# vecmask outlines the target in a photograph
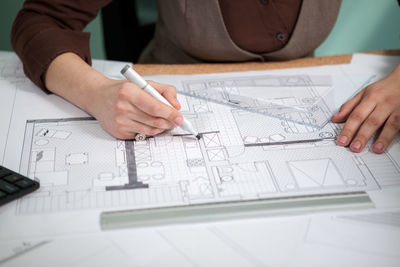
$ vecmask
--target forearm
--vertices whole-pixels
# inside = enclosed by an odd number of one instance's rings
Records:
[[[53,60],[48,69],[45,76],[45,85],[50,91],[62,97],[90,114],[95,115],[94,107],[101,96],[102,90],[106,90],[106,88],[112,81],[91,67],[77,55],[72,53],[64,53]]]
[[[394,69],[392,73],[394,74],[392,75],[396,75],[397,79],[400,79],[400,65],[399,63],[395,69]]]

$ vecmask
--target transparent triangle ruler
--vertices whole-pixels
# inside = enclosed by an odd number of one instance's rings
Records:
[[[239,78],[235,77],[229,78],[183,81],[183,89],[179,92],[185,95],[216,103],[230,106],[236,108],[269,116],[280,119],[318,128],[321,128],[329,122],[332,114],[333,104],[333,91],[331,76],[290,75],[264,75]]]

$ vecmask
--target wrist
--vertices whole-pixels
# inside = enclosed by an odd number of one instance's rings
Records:
[[[46,87],[52,92],[58,95],[92,115],[93,109],[93,102],[95,102],[98,97],[99,89],[110,80],[102,74],[97,71],[90,66],[78,56],[72,53],[64,53],[55,58],[50,65],[46,73],[45,80]]]
[[[104,112],[102,107],[107,106],[107,101],[113,101],[113,94],[112,90],[122,81],[117,80],[113,80],[108,78],[100,73],[97,72],[97,74],[93,73],[93,79],[89,83],[86,88],[85,92],[85,96],[83,100],[82,109],[83,109],[97,119],[102,116],[103,116],[102,112]]]
[[[94,113],[99,106],[104,100],[106,98],[107,88],[112,81],[112,80],[108,78],[94,69],[90,68],[86,74],[85,72],[85,79],[80,83],[79,88],[79,99],[76,101],[79,103],[79,107],[87,112],[92,115],[96,115]]]

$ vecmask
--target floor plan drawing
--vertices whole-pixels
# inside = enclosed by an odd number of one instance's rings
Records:
[[[181,102],[186,109],[182,111],[195,125],[199,129],[204,129],[204,131],[212,131],[219,130],[222,136],[222,141],[224,145],[260,144],[279,144],[296,142],[302,140],[333,140],[341,128],[339,125],[328,123],[321,128],[295,123],[289,120],[277,118],[239,109],[237,109],[192,97],[185,97]],[[269,128],[264,126],[269,124]]]
[[[108,135],[95,120],[88,118],[37,120],[27,121],[21,166],[21,172],[41,181],[41,190],[19,201],[18,214],[86,209],[110,209],[119,207],[141,208],[214,202],[233,201],[344,192],[364,191],[378,188],[386,183],[396,183],[398,179],[393,173],[400,174],[398,155],[393,154],[396,149],[390,150],[376,161],[372,153],[353,154],[345,148],[336,146],[334,140],[342,126],[328,122],[323,128],[294,122],[284,117],[274,117],[190,96],[180,96],[181,111],[201,134],[202,138],[198,140],[177,129],[149,138],[145,141],[117,140]],[[257,85],[272,85],[279,83],[284,86],[295,84],[293,88],[283,88],[281,94],[272,92],[269,97],[276,96],[273,100],[288,103],[314,103],[330,82],[325,76],[310,77],[307,83],[297,77],[268,77],[250,80],[240,79],[225,82],[248,86],[249,81]],[[200,87],[205,84],[220,85],[220,82],[204,80],[203,85],[198,81],[182,82],[183,86]],[[371,172],[370,163],[392,169],[390,177],[382,176],[375,165]],[[304,96],[304,90],[295,91],[304,85],[310,99]],[[256,93],[260,88],[248,89]],[[318,89],[314,84],[326,87]]]
[[[101,129],[97,121],[89,118],[75,118],[56,120],[39,120],[27,122],[21,172],[41,182],[41,189],[18,202],[18,214],[25,214],[99,208],[103,209],[127,207],[140,208],[213,202],[258,199],[315,194],[324,194],[370,190],[380,188],[367,164],[369,152],[363,155],[356,155],[341,147],[336,146],[332,140],[295,144],[248,146],[238,143],[225,144],[223,127],[218,131],[203,131],[200,141],[193,137],[172,131],[141,141],[122,141],[114,139]],[[383,163],[392,166],[399,173],[398,162],[391,161],[389,153]]]
[[[193,116],[203,116],[210,130],[218,129],[223,124],[233,128],[224,132],[239,134],[234,138],[239,138],[243,144],[277,144],[297,142],[301,140],[315,141],[327,139],[334,140],[341,127],[330,123],[330,118],[335,107],[331,101],[333,92],[331,77],[322,75],[259,75],[228,78],[220,78],[196,80],[184,80],[179,91],[187,95],[183,100],[186,104],[187,112]],[[224,135],[223,139],[226,145],[229,139]],[[211,120],[217,120],[218,127]]]
[[[244,110],[293,122],[297,124],[310,126],[321,128],[329,121],[334,109],[331,95],[332,91],[332,82],[330,76],[304,75],[261,75],[257,76],[253,76],[219,79],[199,80],[183,81],[183,89],[181,93],[200,98],[204,100],[211,101]]]
[[[26,123],[20,172],[40,181],[42,187],[36,192],[18,201],[17,214],[46,213],[87,209],[145,208],[231,201],[249,200],[364,191],[378,189],[386,185],[399,183],[400,171],[399,156],[396,152],[400,142],[397,138],[389,150],[378,158],[366,148],[363,153],[355,154],[345,148],[337,146],[334,140],[342,125],[327,123],[323,128],[297,123],[283,117],[274,117],[186,95],[179,97],[182,107],[181,111],[203,137],[199,140],[176,128],[143,141],[117,140],[105,132],[93,118],[48,119],[30,120]],[[293,87],[284,89],[279,101],[298,101],[303,92],[295,91],[304,84],[300,83]],[[315,98],[324,91],[307,84],[307,91]],[[326,85],[328,79],[310,76],[316,85]],[[254,82],[270,82],[272,87],[277,77],[262,80],[259,76]],[[284,84],[299,81],[294,78],[285,77]],[[183,86],[199,83],[198,81],[182,81]],[[279,98],[278,92],[275,92],[275,101]],[[303,98],[302,102],[314,102]]]

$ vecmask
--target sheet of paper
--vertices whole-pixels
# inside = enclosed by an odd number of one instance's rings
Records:
[[[0,86],[1,94],[0,103],[2,115],[0,117],[0,140],[4,140],[0,144],[0,163],[2,163],[4,158],[6,142],[5,142],[8,138],[14,103],[18,85],[26,80],[24,75],[22,71],[22,65],[14,53],[4,52],[0,52]]]
[[[92,67],[100,72],[104,74],[108,77],[112,79],[118,79],[116,80],[126,79],[122,76],[120,72],[123,67],[127,64],[132,65],[132,63],[128,62],[115,61],[107,60],[98,60],[94,59],[92,62]]]
[[[78,118],[87,115],[58,97],[44,94],[31,85],[17,88],[4,164],[42,182],[40,190],[10,205],[0,212],[8,219],[1,222],[0,234],[11,238],[24,235],[39,236],[45,233],[49,236],[80,231],[97,232],[100,226],[90,227],[101,211],[120,209],[130,209],[270,198],[374,190],[387,186],[399,184],[399,159],[395,149],[390,149],[383,155],[375,155],[367,148],[363,153],[353,154],[348,149],[336,146],[332,139],[341,127],[330,123],[323,131],[284,122],[278,119],[236,110],[229,107],[202,101],[192,97],[180,96],[183,113],[204,136],[200,141],[192,137],[184,135],[177,129],[146,140],[142,142],[120,141],[113,138],[102,129],[96,121]],[[313,73],[312,75],[343,74],[343,66],[337,66],[282,70],[270,72],[235,73],[215,75],[164,76],[150,77],[159,81],[180,86],[195,80],[224,79],[265,75],[288,75]],[[45,228],[37,228],[29,233],[6,230],[12,225],[23,225],[28,216],[33,225],[41,225],[44,217],[49,222]],[[302,140],[306,136],[321,137],[323,141],[291,144],[263,145],[269,141]],[[98,68],[112,70],[111,75],[116,76],[121,63],[97,62]],[[348,90],[357,90],[359,84],[348,79]],[[400,140],[396,139],[392,147],[397,148]],[[56,226],[53,222],[61,223],[63,227]]]
[[[22,165],[20,159],[23,148],[24,141],[25,129],[27,122],[31,120],[85,117],[89,117],[89,115],[56,95],[49,95],[44,93],[26,78],[23,74],[21,64],[14,53],[6,52],[0,53],[0,59],[2,74],[0,81],[4,87],[1,91],[5,93],[5,98],[1,97],[0,100],[4,104],[1,108],[3,114],[0,119],[3,124],[0,128],[0,149],[2,159],[1,164],[15,171],[20,171]],[[54,226],[48,231],[40,227],[35,231],[31,232],[25,227],[26,223],[24,217],[18,216],[12,219],[17,202],[13,202],[0,208],[0,216],[5,219],[0,219],[0,224],[5,233],[7,229],[15,229],[11,235],[0,233],[1,238],[9,237],[24,236],[24,234],[16,234],[18,227],[25,228],[27,236],[36,236],[45,232],[49,235],[57,234],[85,229],[85,231],[98,231],[99,227],[97,223],[99,211],[92,213],[84,211],[85,219],[78,221],[81,214],[59,213],[48,217],[48,224]],[[118,74],[115,70],[128,63],[120,62],[94,61],[95,67],[111,76],[117,76]],[[33,220],[37,226],[41,224],[42,219],[40,216]],[[109,135],[102,131],[109,139]],[[58,180],[54,179],[55,186]],[[66,224],[65,228],[61,226]]]
[[[351,64],[347,67],[355,71],[362,72],[367,72],[374,73],[377,77],[377,79],[381,79],[393,71],[395,67],[397,67],[400,63],[400,56],[396,56],[378,55],[359,53],[355,53],[352,57]]]
[[[176,204],[183,205],[217,201],[265,198],[276,196],[291,196],[369,190],[391,189],[399,186],[399,137],[384,155],[373,155],[368,148],[360,154],[353,154],[345,148],[337,147],[332,140],[294,144],[246,146],[246,139],[253,142],[265,137],[269,140],[281,140],[280,132],[289,139],[291,135],[303,136],[316,134],[306,127],[285,126],[278,129],[279,122],[267,121],[223,107],[180,96],[182,111],[200,130],[208,132],[200,142],[186,136],[177,130],[135,144],[116,140],[102,130],[96,122],[87,119],[88,115],[57,96],[45,94],[17,73],[2,76],[9,99],[4,108],[7,118],[1,117],[8,129],[1,128],[0,148],[4,148],[2,164],[42,181],[42,188],[37,192],[0,208],[0,260],[7,259],[6,265],[15,266],[35,262],[45,267],[43,260],[47,254],[50,267],[57,260],[72,265],[110,265],[109,259],[118,266],[158,266],[163,263],[180,266],[209,266],[213,259],[221,264],[263,266],[310,266],[316,250],[315,262],[339,263],[343,259],[368,266],[378,265],[397,266],[400,258],[392,253],[398,241],[398,228],[384,224],[378,225],[352,218],[336,218],[335,214],[328,218],[316,219],[310,216],[241,221],[106,232],[100,232],[99,215],[101,211],[130,208],[157,207]],[[338,66],[215,75],[211,77],[224,78],[252,75],[294,75],[299,73],[317,75],[349,74],[352,79],[346,81],[349,87],[335,86],[335,91],[350,97],[371,74],[361,73],[361,79],[347,73],[343,64]],[[357,239],[347,242],[345,234],[334,238],[333,232],[328,232],[329,244],[322,242],[325,227],[339,231],[346,228],[348,224],[363,224],[357,232],[358,226],[349,228]],[[204,76],[156,76],[157,81],[181,86],[183,80],[204,79]],[[101,62],[94,63],[100,71],[110,70],[108,76],[116,78],[123,62]],[[275,125],[274,132],[263,132],[262,125],[250,124],[251,120],[264,125]],[[328,124],[332,133],[336,133],[341,126]],[[19,67],[14,55],[7,54],[14,62]],[[386,245],[391,246],[386,253],[382,252]],[[72,256],[61,252],[72,250]],[[367,247],[363,250],[363,242],[369,242]],[[136,173],[128,173],[131,168],[136,169]],[[16,76],[18,83],[11,82]]]
[[[359,214],[336,216],[318,216],[311,219],[304,240],[304,245],[299,247],[294,254],[293,259],[297,266],[323,265],[328,266],[341,266],[345,265],[358,266],[397,266],[400,262],[400,242],[398,241],[400,237],[400,230],[398,222],[399,210],[394,211],[380,212],[367,212]],[[397,223],[392,223],[394,218]]]
[[[28,263],[40,263],[40,266],[63,266],[86,266],[90,265],[105,266],[112,264],[120,266],[208,266],[212,265],[225,266],[304,266],[318,265],[329,266],[398,266],[400,261],[399,248],[399,210],[349,212],[341,214],[322,214],[310,216],[293,216],[277,218],[251,220],[247,219],[218,223],[209,223],[106,232],[98,234],[75,235],[45,239],[28,239],[18,241],[0,242],[0,261],[9,266],[22,266]],[[69,253],[59,253],[66,250]]]
[[[295,68],[283,69],[264,71],[252,71],[233,73],[221,73],[217,75],[204,74],[198,75],[173,75],[175,76],[167,75],[148,76],[147,78],[163,82],[172,84],[177,87],[178,91],[185,91],[185,87],[191,84],[198,86],[209,86],[213,87],[213,84],[220,84],[222,80],[228,88],[230,84],[232,88],[239,87],[243,87],[243,80],[254,85],[257,85],[257,80],[262,80],[263,75],[268,80],[270,76],[279,75],[283,77],[297,77],[303,75],[310,78],[315,77],[328,75],[332,78],[333,94],[332,113],[340,107],[344,102],[348,100],[358,91],[370,82],[376,80],[376,75],[371,68],[367,70],[361,70],[348,64],[341,65],[334,65],[313,67]],[[314,97],[320,93],[312,87],[314,83],[309,83],[309,90],[313,91]],[[258,94],[264,94],[264,97],[271,98],[266,87],[264,93],[258,90]],[[301,88],[299,81],[294,81],[292,86]],[[249,86],[250,89],[259,88],[261,86]],[[282,95],[276,98],[282,98]]]

